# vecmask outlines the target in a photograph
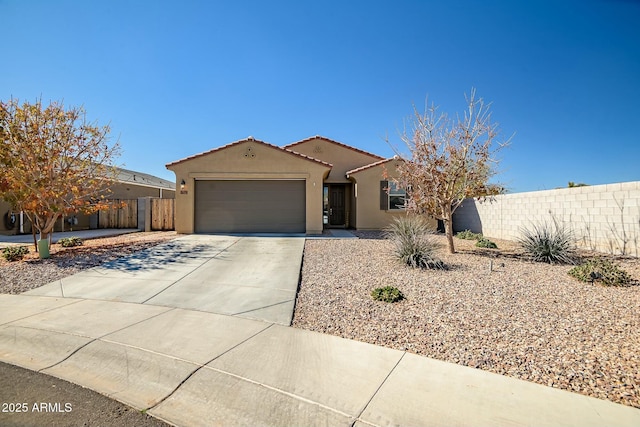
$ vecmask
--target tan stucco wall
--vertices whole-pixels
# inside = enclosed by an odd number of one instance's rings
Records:
[[[395,210],[380,210],[380,181],[389,180],[383,176],[385,169],[389,178],[398,177],[396,167],[398,160],[392,160],[383,164],[366,169],[351,175],[356,184],[356,229],[382,229],[388,226],[395,216],[406,215],[405,211]],[[436,228],[437,224],[437,220],[431,219],[429,221],[432,227]]]
[[[350,182],[346,177],[346,172],[369,164],[377,162],[381,158],[374,156],[365,154],[320,138],[315,138],[290,147],[291,150],[323,161],[332,164],[333,166],[329,175],[325,182],[329,183],[346,182]]]
[[[241,179],[245,180],[262,179],[303,179],[306,183],[306,233],[311,234],[322,233],[322,198],[323,178],[331,167],[286,152],[255,141],[248,140],[225,148],[168,166],[176,175],[176,200],[175,225],[177,233],[194,233],[194,197],[195,181],[199,179]],[[180,183],[183,179],[186,184],[185,189],[181,192]]]
[[[145,197],[149,196],[152,197],[175,198],[175,190],[161,189],[148,186],[142,186],[131,183],[117,183],[111,187],[112,192],[108,196],[109,199],[136,199],[140,197]]]

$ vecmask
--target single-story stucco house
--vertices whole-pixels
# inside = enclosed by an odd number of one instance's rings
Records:
[[[132,200],[140,197],[175,198],[175,183],[146,173],[118,168],[114,184],[110,187],[111,192],[107,198],[114,200]],[[31,233],[31,225],[26,216],[20,216],[18,211],[14,213],[10,204],[0,199],[0,215],[4,216],[0,224],[0,235],[11,235],[23,233]],[[71,230],[77,230],[97,228],[97,213],[89,215],[79,213],[71,218],[60,218],[53,231]],[[13,218],[9,217],[13,213]]]
[[[176,200],[175,225],[177,233],[216,233],[273,232],[319,234],[326,228],[381,229],[387,226],[394,216],[404,214],[403,206],[405,193],[386,178],[395,176],[398,159],[382,157],[321,136],[316,136],[280,147],[250,137],[167,164],[167,168],[176,174]]]

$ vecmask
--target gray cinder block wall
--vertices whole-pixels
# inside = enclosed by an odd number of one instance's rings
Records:
[[[546,221],[552,223],[554,218],[570,227],[577,237],[579,246],[608,253],[640,256],[640,181],[509,194],[497,196],[493,202],[487,201],[481,202],[467,198],[454,214],[453,226],[455,232],[467,229],[496,239],[515,240],[523,228]]]

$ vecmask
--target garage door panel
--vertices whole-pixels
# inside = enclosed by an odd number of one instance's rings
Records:
[[[306,232],[305,191],[305,181],[286,181],[196,181],[195,200],[195,232]]]

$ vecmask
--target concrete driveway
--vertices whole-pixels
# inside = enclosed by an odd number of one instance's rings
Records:
[[[122,258],[62,279],[26,293],[31,295],[129,302],[194,310],[242,317],[286,325],[291,324],[304,246],[304,237],[265,237],[198,235],[188,235],[127,257]]]

